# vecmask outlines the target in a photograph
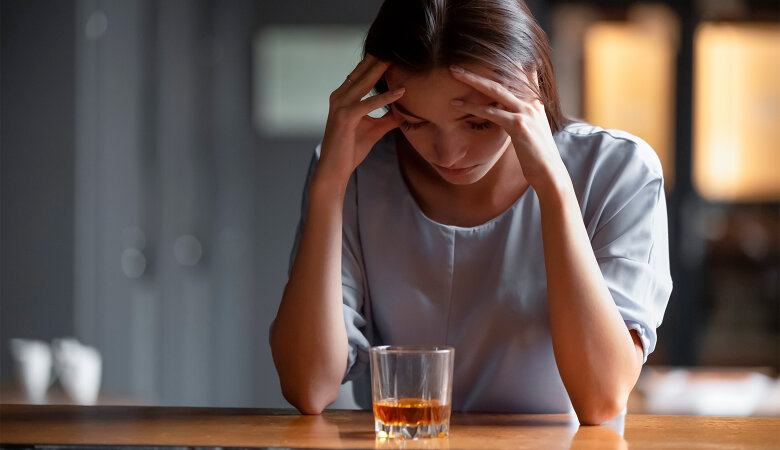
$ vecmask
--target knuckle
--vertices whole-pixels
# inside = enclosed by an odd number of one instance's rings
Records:
[[[338,90],[338,89],[332,92],[329,97],[329,102],[331,106],[335,104],[337,104],[336,103],[340,97]]]
[[[337,106],[332,110],[332,114],[334,118],[335,119],[341,121],[345,120],[349,118],[351,112],[350,108],[349,108],[345,106]]]

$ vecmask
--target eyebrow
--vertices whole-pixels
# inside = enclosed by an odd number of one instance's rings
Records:
[[[398,102],[393,102],[395,103],[390,104],[397,109],[397,110],[405,115],[424,121],[429,121],[424,118],[414,114],[409,111]],[[463,116],[456,119],[458,121],[469,118],[475,116],[472,114],[467,114]],[[497,106],[499,102],[495,101],[486,106]]]

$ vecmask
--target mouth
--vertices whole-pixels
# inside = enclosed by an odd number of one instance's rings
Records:
[[[451,175],[458,175],[467,173],[477,167],[479,165],[475,165],[463,168],[447,168],[434,164],[434,167],[439,171],[444,174]]]

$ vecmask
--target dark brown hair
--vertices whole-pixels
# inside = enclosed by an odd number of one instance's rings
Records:
[[[543,103],[552,132],[561,130],[570,120],[562,115],[551,59],[551,50],[545,34],[533,17],[524,1],[520,0],[385,0],[367,34],[364,46],[364,55],[371,54],[383,60],[389,61],[412,73],[424,73],[437,68],[445,68],[452,64],[476,64],[493,70],[499,81],[517,95],[521,92],[530,92]],[[538,86],[524,81],[519,75],[519,71],[529,76],[535,68],[538,75]],[[388,90],[387,86],[383,78],[374,88],[380,93]]]

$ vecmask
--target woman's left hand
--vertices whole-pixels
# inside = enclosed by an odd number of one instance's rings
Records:
[[[458,66],[450,66],[451,72],[454,78],[470,86],[494,100],[498,105],[481,105],[455,100],[451,102],[452,106],[469,114],[491,121],[504,129],[510,136],[524,175],[527,181],[536,189],[547,183],[555,182],[556,178],[568,174],[563,164],[552,134],[542,101],[535,99],[521,99],[497,82]]]

